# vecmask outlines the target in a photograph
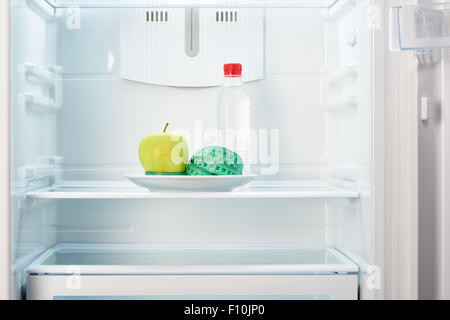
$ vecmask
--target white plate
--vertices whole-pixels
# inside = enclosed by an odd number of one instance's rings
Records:
[[[135,184],[145,188],[151,191],[212,191],[210,192],[219,191],[231,191],[236,188],[246,185],[256,178],[256,175],[230,176],[152,176],[142,174],[138,175],[126,175],[125,177]]]

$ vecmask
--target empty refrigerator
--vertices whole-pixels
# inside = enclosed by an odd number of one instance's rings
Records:
[[[389,21],[390,2],[363,0],[198,1],[90,0],[10,0],[7,7],[10,24],[9,83],[9,208],[8,212],[9,296],[15,299],[91,299],[106,298],[173,299],[238,298],[281,299],[369,299],[393,297],[391,283],[395,277],[391,253],[399,249],[391,241],[405,207],[392,208],[392,197],[404,191],[403,203],[412,203],[415,195],[404,188],[392,168],[403,163],[400,155],[396,158],[393,146],[414,144],[413,137],[402,136],[406,119],[390,117],[403,105],[392,98],[395,85],[410,89],[403,78],[396,79],[394,59],[403,59],[413,39],[405,37],[404,28],[409,28],[411,8],[399,6],[390,14],[401,18]],[[207,146],[223,145],[217,138],[217,99],[223,79],[223,64],[241,63],[244,87],[251,102],[252,172],[226,177],[151,176],[142,168],[138,152],[142,139],[150,133],[160,133],[165,124],[185,138],[189,147],[189,158]],[[409,178],[414,179],[414,164],[406,163]],[[415,250],[413,238],[407,250]],[[401,51],[395,57],[388,49]],[[436,47],[444,47],[438,36]],[[145,183],[133,184],[136,177]]]

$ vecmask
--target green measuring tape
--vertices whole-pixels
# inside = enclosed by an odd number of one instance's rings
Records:
[[[200,150],[194,154],[189,163],[186,170],[186,174],[191,176],[200,175],[242,175],[243,169],[243,162],[241,157],[236,153],[223,147],[211,146],[213,147],[207,147]]]

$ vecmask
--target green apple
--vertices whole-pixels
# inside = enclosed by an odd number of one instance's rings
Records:
[[[185,172],[189,156],[188,145],[186,139],[180,134],[173,132],[166,132],[167,128],[169,124],[167,123],[162,133],[154,133],[147,136],[142,140],[139,149],[139,156],[141,163],[147,174],[156,174],[160,173],[175,174],[180,174]]]

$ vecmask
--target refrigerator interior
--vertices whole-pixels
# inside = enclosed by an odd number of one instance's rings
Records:
[[[329,0],[241,1],[224,8],[214,2],[162,1],[155,7],[145,1],[127,1],[11,0],[11,224],[12,298],[23,298],[26,276],[24,269],[46,250],[62,244],[103,245],[194,246],[220,252],[237,247],[262,248],[335,249],[361,267],[370,261],[371,142],[372,90],[372,31],[367,25],[368,1]],[[258,57],[243,56],[248,66],[255,78],[245,84],[252,101],[252,126],[259,134],[260,149],[257,163],[251,169],[259,178],[247,189],[224,193],[149,193],[134,186],[124,178],[125,173],[142,173],[137,151],[141,139],[149,133],[161,131],[166,122],[190,136],[190,153],[208,143],[207,131],[216,128],[216,100],[219,92],[214,71],[204,67],[206,83],[196,86],[186,62],[172,58],[183,71],[181,81],[175,69],[169,85],[158,83],[149,70],[156,65],[163,77],[170,63],[163,63],[166,52],[157,44],[166,40],[136,25],[136,37],[148,40],[134,61],[123,45],[127,20],[125,15],[136,15],[152,22],[154,11],[167,23],[173,18],[179,27],[184,24],[185,6],[199,10],[200,15],[210,11],[217,23],[224,23],[221,13],[238,12],[237,17],[261,17],[261,28],[249,35],[251,49]],[[216,58],[212,49],[208,62],[220,71],[225,59],[231,59],[233,54],[220,44],[222,37],[233,36],[231,27],[216,38]],[[132,80],[125,79],[124,69],[133,70]],[[176,51],[169,40],[167,49]]]

